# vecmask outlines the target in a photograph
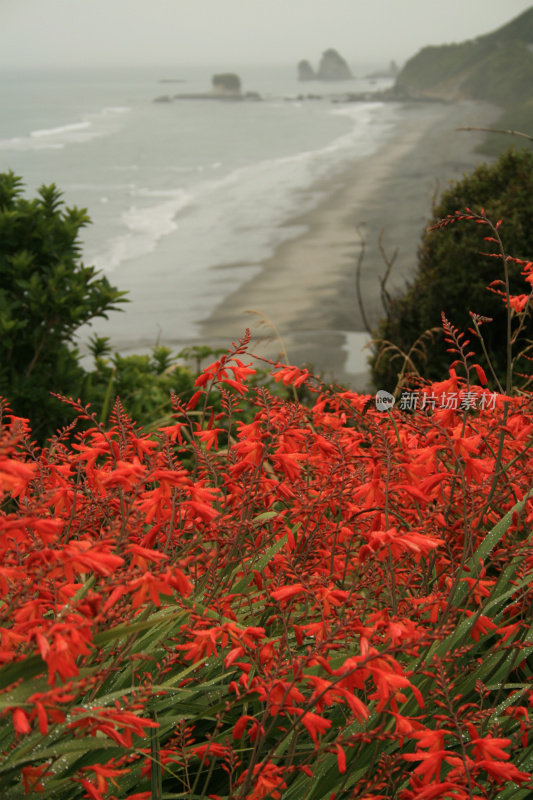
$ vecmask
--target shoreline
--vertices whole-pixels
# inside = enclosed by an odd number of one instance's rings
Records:
[[[284,346],[291,364],[310,365],[326,380],[334,380],[359,391],[370,390],[365,354],[360,347],[368,338],[356,298],[355,283],[356,264],[361,252],[361,235],[366,243],[361,272],[361,292],[370,326],[375,326],[382,314],[378,276],[384,274],[385,266],[378,243],[383,230],[383,247],[389,258],[398,250],[388,286],[390,292],[401,289],[416,270],[416,252],[424,226],[430,218],[433,198],[454,181],[488,159],[474,150],[484,134],[457,132],[457,127],[483,127],[492,122],[499,112],[494,106],[475,101],[456,104],[402,104],[401,119],[374,153],[352,163],[343,173],[314,184],[310,191],[319,190],[322,199],[315,209],[285,221],[284,226],[294,227],[300,233],[278,245],[271,257],[252,264],[220,264],[214,267],[218,272],[252,265],[259,272],[223,299],[207,319],[200,321],[201,341],[214,347],[226,347],[242,335],[247,326],[252,330],[251,353],[278,361]],[[246,312],[253,309],[272,322],[283,341],[261,341],[262,337],[275,334],[258,316]]]

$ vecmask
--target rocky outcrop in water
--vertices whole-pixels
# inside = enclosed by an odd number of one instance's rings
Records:
[[[334,49],[328,49],[323,54],[320,63],[317,75],[319,80],[334,81],[352,79],[353,77],[350,69],[344,58]]]
[[[305,60],[301,60],[298,64],[298,80],[303,81],[316,80],[317,76],[309,61]]]
[[[213,92],[223,94],[239,95],[241,91],[241,82],[239,76],[233,73],[224,73],[222,74],[217,74],[212,77],[212,88]]]
[[[302,81],[307,80],[336,81],[352,79],[354,77],[345,59],[334,49],[331,48],[323,52],[318,70],[315,72],[310,63],[306,60],[301,60],[298,64],[298,79]]]
[[[168,95],[162,95],[154,99],[154,102],[162,103],[171,101],[172,99],[183,100],[201,100],[234,101],[259,101],[263,99],[258,92],[250,91],[242,94],[240,77],[234,73],[224,73],[212,75],[212,87],[210,91],[195,93],[189,93],[177,94],[172,97]]]
[[[369,73],[366,77],[370,79],[379,78],[395,78],[399,73],[399,68],[395,61],[391,60],[388,68],[380,69]]]

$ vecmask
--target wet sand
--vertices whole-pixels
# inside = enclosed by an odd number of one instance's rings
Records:
[[[314,187],[324,198],[316,209],[285,223],[303,232],[280,245],[269,259],[259,263],[260,271],[222,301],[201,326],[202,342],[224,347],[241,336],[247,326],[253,330],[252,352],[273,359],[282,358],[285,350],[291,363],[311,365],[326,381],[334,380],[361,391],[370,386],[366,362],[368,351],[360,348],[369,339],[356,297],[355,276],[363,239],[365,249],[360,284],[366,318],[372,328],[382,315],[379,279],[386,268],[379,246],[381,232],[383,246],[389,257],[398,251],[387,287],[392,292],[401,289],[416,270],[416,254],[421,235],[430,217],[432,202],[435,196],[487,158],[473,151],[483,134],[455,131],[462,126],[482,127],[492,123],[498,112],[493,106],[467,102],[459,104],[413,104],[402,110],[402,124],[394,129],[375,153],[353,164],[341,174]],[[218,265],[217,270],[229,269],[234,277],[236,265]],[[260,315],[269,320],[275,329],[263,321]],[[270,336],[272,341],[261,341],[264,336]]]

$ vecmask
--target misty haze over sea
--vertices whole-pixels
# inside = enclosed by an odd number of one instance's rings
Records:
[[[317,180],[341,174],[347,164],[374,152],[402,115],[396,104],[368,103],[334,104],[327,93],[385,88],[391,81],[354,80],[332,85],[297,83],[295,67],[237,68],[245,91],[258,91],[263,102],[228,102],[177,100],[167,103],[153,103],[157,95],[208,91],[214,69],[124,69],[48,72],[28,70],[2,76],[5,87],[4,112],[0,125],[0,171],[11,169],[23,178],[29,196],[42,184],[57,183],[67,204],[86,207],[93,222],[83,236],[83,261],[101,268],[120,289],[130,290],[131,304],[89,330],[111,337],[112,347],[127,353],[149,348],[157,342],[176,348],[198,339],[198,323],[208,316],[222,298],[259,269],[258,262],[265,259],[282,240],[297,235],[302,228],[284,223],[322,201],[324,194],[312,188]],[[297,95],[310,92],[320,93],[324,99],[299,101]],[[362,76],[370,69],[361,64],[355,73]],[[184,83],[160,83],[160,79],[176,79]],[[222,265],[235,265],[225,270],[214,269]]]

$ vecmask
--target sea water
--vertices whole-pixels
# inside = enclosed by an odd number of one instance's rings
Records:
[[[114,285],[129,292],[130,302],[123,311],[80,332],[81,348],[92,331],[110,337],[113,348],[125,353],[146,350],[158,342],[176,348],[198,341],[201,320],[207,318],[222,298],[254,274],[279,243],[302,232],[300,225],[286,222],[315,207],[324,198],[323,179],[340,174],[347,164],[374,152],[396,123],[396,107],[378,102],[341,103],[335,95],[383,88],[391,82],[361,79],[335,84],[297,83],[294,67],[238,68],[244,91],[257,91],[263,100],[242,102],[180,99],[154,103],[158,96],[208,91],[215,68],[163,68],[1,73],[0,173],[10,169],[23,178],[26,195],[33,196],[40,185],[55,183],[63,194],[65,205],[86,208],[93,224],[82,231],[83,261],[103,271]]]

